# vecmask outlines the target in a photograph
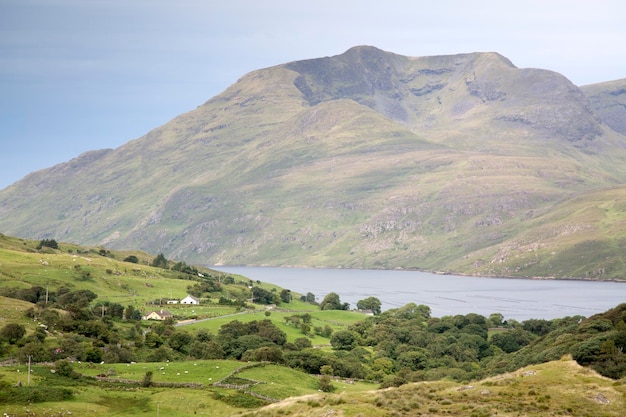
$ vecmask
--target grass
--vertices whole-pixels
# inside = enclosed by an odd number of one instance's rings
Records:
[[[88,376],[106,375],[115,378],[141,381],[146,373],[150,371],[153,372],[153,382],[174,383],[189,383],[209,385],[222,379],[232,372],[243,365],[235,361],[217,360],[210,361],[160,362],[122,364],[80,364],[74,367],[75,371]]]
[[[541,417],[560,415],[574,417],[583,417],[599,415],[610,417],[622,416],[626,405],[626,386],[604,378],[570,360],[566,359],[526,368],[511,373],[464,385],[448,381],[425,382],[406,385],[399,388],[365,392],[344,392],[337,394],[322,394],[286,400],[254,412],[244,412],[245,416],[267,417],[290,415],[305,417],[321,415],[372,416],[407,415],[440,416],[449,415],[475,417],[501,415],[508,416],[529,415]]]
[[[265,365],[267,366],[247,369],[237,374],[239,377],[264,382],[251,388],[251,391],[274,398],[281,399],[317,393],[319,390],[319,380],[317,376],[305,375],[298,371],[278,365]],[[354,381],[346,381],[338,379],[332,382],[339,392],[360,392],[367,391],[377,388],[376,384]]]
[[[83,415],[111,415],[134,417],[159,414],[175,417],[192,414],[222,417],[236,415],[259,416],[298,415],[302,417],[333,414],[350,416],[427,415],[455,415],[475,417],[496,415],[522,415],[545,416],[561,415],[586,417],[590,415],[621,416],[626,403],[626,389],[623,381],[615,382],[602,377],[570,360],[565,359],[472,383],[470,387],[445,380],[404,386],[398,389],[372,391],[377,386],[359,381],[333,380],[335,394],[320,394],[318,377],[273,364],[250,367],[249,363],[221,360],[149,363],[105,364],[74,363],[74,370],[88,377],[104,375],[115,379],[100,381],[93,378],[77,379],[64,378],[52,372],[49,366],[33,364],[29,385],[27,364],[0,367],[0,388],[11,393],[11,401],[5,399],[2,407],[8,415],[40,416]],[[289,309],[256,306],[235,316],[224,316],[233,309],[215,305],[188,306],[170,305],[181,316],[216,316],[183,328],[193,332],[204,327],[216,333],[221,325],[235,319],[243,321],[270,319],[286,333],[289,341],[304,336],[298,328],[286,324],[285,318],[297,314],[311,314],[311,327],[328,325],[337,331],[364,318],[361,313],[341,311],[321,311],[315,307],[296,300],[282,306]],[[75,261],[64,252],[43,254],[27,251],[21,256],[11,257],[7,253],[21,254],[9,238],[8,248],[0,246],[3,272],[10,275],[10,285],[32,286],[33,268],[46,267],[50,275],[69,282],[77,289],[97,283],[104,287],[108,274],[102,268],[120,263],[114,259],[90,255],[93,282],[66,278],[63,274]],[[3,319],[23,323],[31,329],[37,324],[23,318],[23,312],[33,304],[1,297]],[[212,385],[226,378],[230,381],[258,382],[246,389],[252,393],[282,401],[263,408],[269,402],[253,396],[247,392]],[[27,398],[45,395],[49,398],[61,398],[68,390],[72,393],[72,400],[26,403]],[[144,265],[141,270],[165,282],[174,280],[162,271]],[[329,339],[318,336],[310,337],[312,344],[328,349]],[[140,384],[147,372],[152,372],[154,386],[144,387]],[[118,275],[130,283],[147,278],[130,274]],[[114,297],[115,292],[105,292],[105,296]],[[47,266],[39,261],[45,255]],[[272,288],[271,284],[261,283],[266,288]],[[167,388],[158,384],[171,384]]]
[[[103,365],[74,363],[74,370],[86,376],[106,374],[121,380],[141,381],[147,371],[153,371],[153,383],[184,383],[203,384],[200,388],[176,388],[143,387],[120,383],[65,379],[51,373],[49,367],[38,365],[32,366],[31,387],[50,386],[66,387],[74,393],[71,401],[27,404],[4,404],[4,410],[11,415],[22,413],[28,408],[33,416],[68,415],[101,415],[138,416],[156,414],[157,408],[162,415],[181,416],[190,414],[199,415],[230,416],[252,404],[259,406],[251,396],[232,390],[210,386],[241,368],[249,364],[233,361],[213,360],[176,363],[143,363]],[[250,390],[255,393],[279,400],[318,392],[318,382],[316,377],[288,368],[276,365],[267,365],[246,369],[234,375],[239,379],[259,381]],[[25,390],[27,383],[27,366],[0,367],[0,383],[15,385],[19,380]],[[342,390],[349,392],[360,392],[374,388],[372,384],[361,383],[333,382]],[[260,405],[267,404],[262,400]]]

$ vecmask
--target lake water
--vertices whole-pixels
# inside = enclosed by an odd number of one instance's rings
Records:
[[[350,303],[351,308],[356,308],[357,301],[373,295],[382,301],[383,310],[400,307],[410,302],[430,306],[433,317],[461,314],[476,313],[487,317],[493,313],[500,313],[507,319],[526,320],[531,318],[550,319],[577,315],[588,316],[605,311],[626,302],[626,283],[561,280],[540,280],[468,277],[440,275],[417,271],[289,268],[269,267],[220,267],[214,269],[244,276],[250,279],[274,284],[302,294],[312,292],[320,302],[329,291],[339,294],[341,301]]]

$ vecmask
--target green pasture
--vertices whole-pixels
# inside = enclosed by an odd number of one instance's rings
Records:
[[[86,363],[74,365],[74,370],[86,376],[104,375],[108,377],[113,378],[141,381],[147,372],[153,372],[152,381],[168,383],[190,383],[208,385],[220,380],[244,364],[235,361],[219,360],[198,360],[196,361],[174,362],[156,362],[121,364],[90,364]]]
[[[27,365],[0,367],[0,382],[15,386],[20,382],[22,392],[44,386],[68,388],[72,391],[73,397],[70,401],[26,404],[4,404],[4,412],[10,415],[48,416],[89,415],[126,416],[130,417],[151,415],[172,416],[202,415],[209,416],[229,416],[244,411],[253,404],[255,408],[265,403],[238,390],[216,387],[211,385],[234,373],[234,378],[241,383],[257,383],[248,388],[251,392],[279,400],[318,392],[318,378],[287,367],[270,364],[248,368],[249,363],[221,360],[203,361],[115,364],[99,364],[73,363],[74,371],[85,376],[109,375],[109,381],[65,378],[54,374],[52,366],[33,365],[29,387]],[[119,380],[141,381],[149,370],[153,373],[152,382],[202,384],[202,387],[146,387],[114,381]],[[372,384],[334,379],[333,384],[338,392],[361,392],[377,388]],[[240,373],[234,371],[244,368]]]
[[[238,377],[263,382],[252,387],[250,390],[256,393],[274,398],[284,399],[289,397],[300,396],[319,392],[319,377],[302,373],[293,369],[278,365],[268,365],[261,367],[257,367],[246,369],[237,374]],[[359,381],[349,381],[341,379],[335,379],[332,383],[338,392],[359,392],[377,389],[379,384],[368,383]]]
[[[212,333],[216,334],[219,330],[221,326],[234,320],[246,323],[251,321],[270,320],[287,335],[287,340],[291,342],[298,338],[304,337],[308,337],[313,345],[328,345],[330,339],[314,334],[314,328],[319,327],[330,326],[334,331],[340,329],[364,319],[366,316],[361,313],[349,311],[333,311],[331,310],[321,311],[314,306],[308,305],[315,310],[305,311],[286,311],[282,309],[270,310],[263,310],[262,308],[224,315],[211,319],[194,322],[182,326],[182,328],[191,332],[196,332],[201,329],[205,329]],[[299,327],[288,323],[286,319],[291,316],[304,314],[305,312],[311,315],[310,331],[308,335],[304,334]],[[265,314],[269,311],[269,315]]]

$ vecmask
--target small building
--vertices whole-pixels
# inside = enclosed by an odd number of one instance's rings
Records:
[[[200,300],[197,298],[191,295],[187,295],[187,297],[183,298],[180,302],[180,304],[189,304],[196,305],[200,304]]]
[[[177,300],[167,300],[167,304],[177,304],[180,302]]]
[[[173,317],[172,313],[167,310],[163,309],[158,310],[160,311],[153,311],[146,315],[142,317],[144,321],[145,320],[160,320],[162,321],[167,319]]]

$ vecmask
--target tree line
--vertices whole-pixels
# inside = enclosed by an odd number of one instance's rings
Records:
[[[224,325],[215,334],[202,329],[194,334],[176,326],[173,319],[146,324],[134,307],[108,302],[97,302],[97,294],[87,290],[71,290],[63,287],[47,294],[48,303],[41,303],[44,289],[34,286],[29,291],[17,290],[21,295],[40,302],[25,314],[42,324],[29,336],[22,325],[10,323],[0,329],[0,358],[14,356],[24,362],[29,356],[35,361],[55,361],[63,359],[106,363],[200,359],[227,359],[247,361],[269,361],[302,370],[309,373],[363,379],[380,382],[382,386],[398,386],[408,382],[449,378],[460,381],[467,381],[515,369],[533,363],[557,359],[569,353],[581,364],[591,366],[606,377],[621,378],[626,375],[626,303],[608,312],[586,319],[580,316],[549,320],[505,321],[500,313],[485,317],[478,314],[432,317],[429,306],[411,304],[382,312],[376,309],[376,300],[370,299],[360,305],[369,307],[376,313],[350,325],[334,331],[330,326],[311,328],[311,313],[301,313],[285,317],[285,323],[301,329],[303,335],[290,342],[285,333],[269,318],[243,323],[236,320]],[[320,309],[344,309],[346,305],[331,293],[318,305]],[[256,295],[269,301],[290,300],[290,291],[275,293],[268,291],[269,295],[259,291]],[[315,349],[310,342],[312,333],[328,338],[331,350]],[[56,343],[47,342],[54,333]],[[57,308],[65,310],[68,314],[59,314]],[[132,325],[120,326],[123,321]]]

